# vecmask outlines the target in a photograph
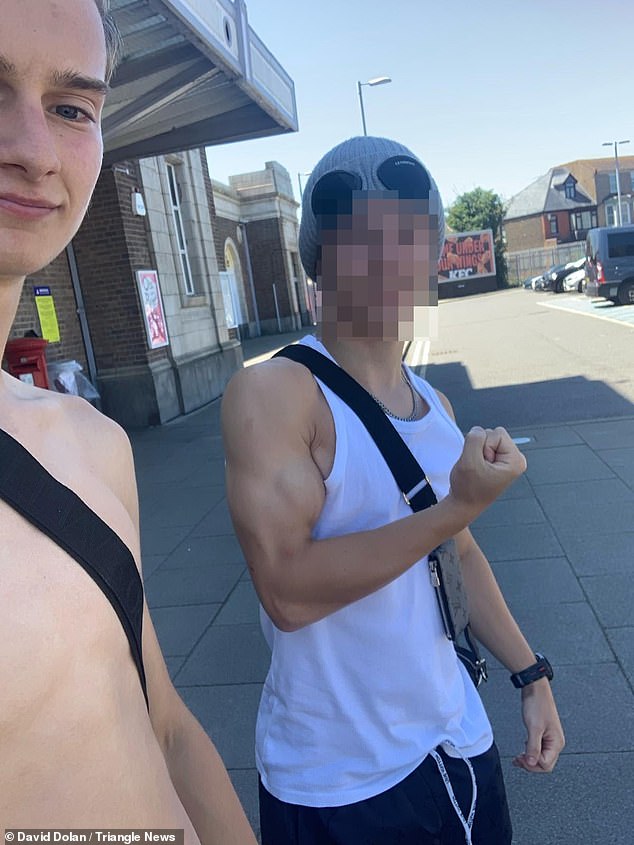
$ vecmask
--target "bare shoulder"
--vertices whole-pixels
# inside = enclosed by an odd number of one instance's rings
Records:
[[[95,408],[88,402],[81,398],[73,396],[61,396],[63,420],[65,426],[71,430],[76,443],[80,444],[82,449],[94,455],[95,460],[100,462],[106,470],[113,460],[128,460],[131,455],[131,448],[129,439],[126,433],[120,425]]]
[[[317,497],[323,496],[323,481],[329,474],[334,456],[335,444],[334,422],[327,402],[311,372],[301,364],[287,359],[274,359],[251,367],[236,374],[227,388],[222,404],[222,428],[226,459],[228,486],[235,492],[237,478],[245,485],[250,485],[256,475],[263,484],[281,483],[280,476],[291,474],[300,486],[314,483]],[[241,497],[245,494],[241,488],[237,495]]]
[[[283,430],[303,428],[314,415],[315,403],[318,399],[318,388],[310,372],[302,365],[287,359],[273,359],[238,371],[232,378],[227,387],[222,402],[223,433],[230,442],[239,429],[241,436],[255,435],[272,427]]]
[[[310,390],[314,381],[306,367],[288,359],[282,358],[276,358],[241,369],[232,377],[226,390],[223,402],[230,402],[237,398],[254,396],[259,397],[268,396],[272,398],[284,400],[292,396],[295,391],[305,392]]]
[[[60,414],[63,426],[70,434],[79,458],[85,467],[89,467],[92,473],[100,478],[105,485],[109,487],[135,520],[137,509],[133,454],[129,438],[121,426],[95,408],[85,400],[75,396],[61,396]]]
[[[79,397],[33,388],[25,390],[5,382],[9,392],[5,404],[0,406],[0,420],[6,420],[8,430],[55,479],[70,489],[123,539],[138,557],[138,504],[132,450],[127,436],[120,426]]]

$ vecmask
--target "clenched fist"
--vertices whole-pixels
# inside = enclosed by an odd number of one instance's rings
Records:
[[[476,426],[467,433],[462,454],[452,470],[450,477],[450,495],[469,515],[469,522],[485,509],[516,479],[526,470],[526,460],[504,428],[486,429]]]

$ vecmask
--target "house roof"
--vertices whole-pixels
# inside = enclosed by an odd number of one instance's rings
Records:
[[[551,171],[541,176],[527,187],[511,198],[505,217],[507,219],[529,216],[542,213],[544,209],[546,197],[551,178]]]
[[[596,173],[605,172],[613,172],[615,168],[615,161],[613,156],[593,159],[576,160],[562,165],[573,173],[584,190],[596,203],[596,188],[595,177]],[[634,155],[630,156],[625,156],[619,155],[619,168],[621,171],[630,170],[634,170]]]
[[[567,166],[559,166],[551,169],[513,197],[509,204],[505,219],[511,219],[564,210],[572,210],[595,204],[595,200],[578,184],[578,180]],[[572,179],[575,183],[575,195],[573,199],[566,196],[565,186]]]

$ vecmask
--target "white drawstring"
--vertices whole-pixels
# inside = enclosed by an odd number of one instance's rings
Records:
[[[473,768],[469,759],[464,755],[460,751],[453,743],[447,741],[443,744],[450,746],[462,759],[468,767],[472,782],[472,799],[468,819],[465,819],[458,802],[455,796],[451,782],[443,761],[441,757],[435,749],[430,752],[435,761],[442,778],[451,802],[465,832],[465,839],[466,845],[472,845],[471,832],[475,815],[477,792],[477,784]]]

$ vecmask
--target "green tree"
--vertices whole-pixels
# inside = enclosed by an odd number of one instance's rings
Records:
[[[471,191],[460,195],[448,209],[446,217],[448,225],[456,232],[463,232],[484,229],[491,229],[493,233],[496,266],[497,284],[499,288],[507,287],[507,268],[505,252],[505,246],[502,239],[502,224],[506,210],[505,205],[500,196],[494,192],[478,187]]]

